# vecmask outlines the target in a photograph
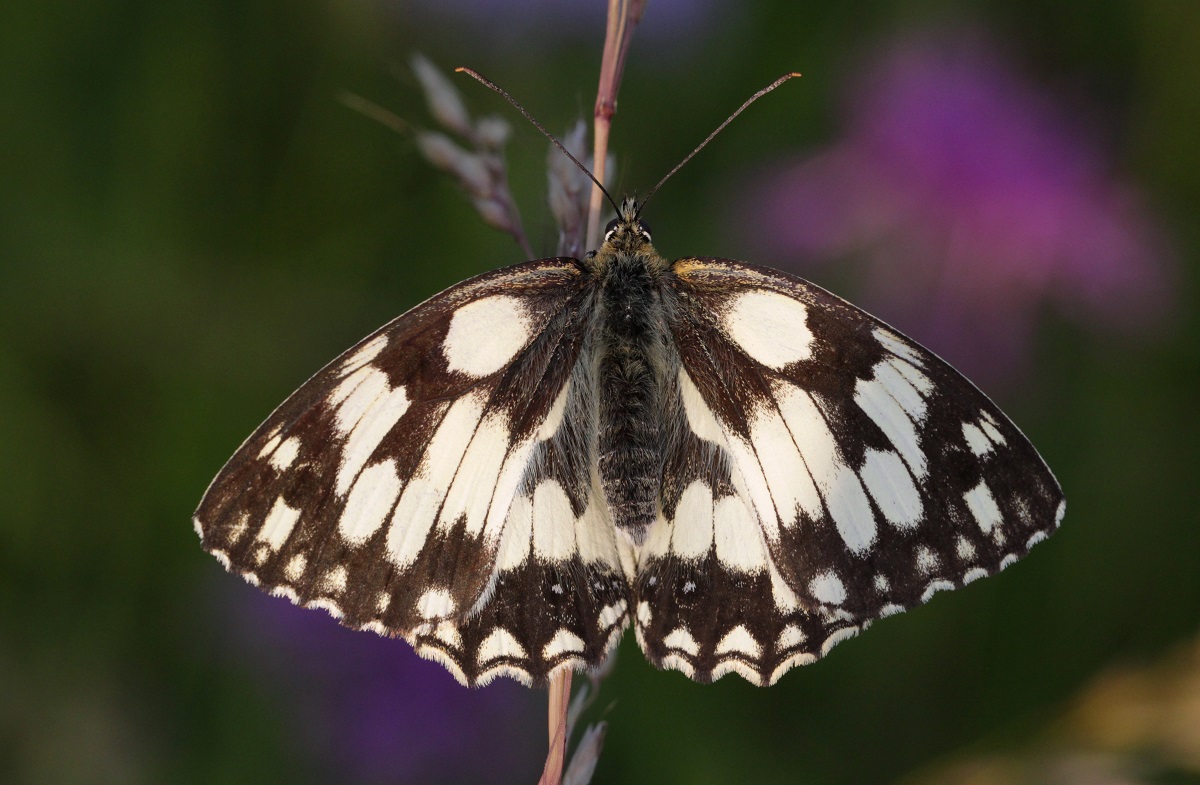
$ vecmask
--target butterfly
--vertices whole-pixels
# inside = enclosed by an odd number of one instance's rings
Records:
[[[1058,483],[1029,441],[989,399],[945,362],[883,322],[819,287],[783,272],[727,259],[688,257],[670,263],[656,252],[636,200],[625,199],[599,248],[582,258],[547,258],[500,269],[452,286],[369,335],[302,385],[251,435],[212,482],[193,519],[205,549],[244,579],[304,606],[324,608],[347,626],[404,638],[468,686],[506,675],[528,684],[544,683],[556,669],[598,667],[631,624],[650,662],[706,683],[733,672],[758,685],[772,684],[793,666],[811,663],[871,623],[1007,567],[1060,525],[1066,505]]]

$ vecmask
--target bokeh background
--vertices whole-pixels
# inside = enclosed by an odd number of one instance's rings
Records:
[[[452,181],[422,160],[411,133],[397,133],[338,102],[347,91],[386,107],[416,128],[434,125],[407,60],[418,49],[444,68],[469,64],[503,84],[559,133],[591,111],[603,37],[604,2],[460,0],[87,0],[17,3],[6,6],[0,40],[0,778],[2,783],[535,783],[545,748],[545,695],[505,682],[470,692],[401,643],[343,630],[321,612],[297,610],[230,577],[199,548],[189,517],[211,476],[268,412],[314,370],[375,327],[457,280],[523,258],[510,239],[484,225]],[[788,69],[805,74],[751,109],[658,194],[648,214],[661,252],[744,258],[794,271],[866,306],[962,367],[1015,418],[1057,473],[1070,500],[1064,529],[1015,568],[876,627],[766,690],[729,677],[710,687],[650,668],[629,637],[590,717],[611,723],[595,783],[1200,782],[1200,460],[1200,326],[1196,318],[1200,236],[1200,2],[1094,0],[652,0],[633,44],[613,133],[618,189],[644,191],[749,94]],[[547,144],[495,96],[463,79],[470,109],[511,119],[510,179],[535,249],[551,255],[558,237],[544,200]]]

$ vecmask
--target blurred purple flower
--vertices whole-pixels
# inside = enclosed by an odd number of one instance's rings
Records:
[[[329,770],[329,781],[348,783],[524,781],[541,769],[544,717],[543,696],[505,679],[481,689],[465,689],[440,665],[420,659],[405,642],[342,627],[323,611],[304,609],[223,576],[213,595],[226,599],[220,614],[227,620],[231,610],[235,623],[221,628],[234,630],[225,648],[235,663],[248,667],[275,692],[294,725],[290,730],[301,757]]]
[[[906,40],[881,53],[851,88],[845,139],[816,156],[775,171],[746,202],[752,211],[747,222],[772,252],[794,254],[821,261],[853,254],[865,258],[867,287],[859,303],[926,343],[973,376],[994,383],[1013,376],[1024,362],[1038,311],[1045,301],[1055,301],[1071,314],[1114,328],[1145,325],[1162,314],[1168,298],[1168,253],[1132,189],[1113,180],[1093,134],[1019,74],[979,35],[961,31]]]

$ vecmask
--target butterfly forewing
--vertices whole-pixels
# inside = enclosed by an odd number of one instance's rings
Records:
[[[773,681],[791,665],[810,661],[869,621],[921,603],[937,590],[954,588],[1007,566],[1059,525],[1063,510],[1062,495],[1052,475],[1023,434],[980,392],[944,362],[869,315],[811,284],[775,271],[720,259],[689,259],[676,262],[670,328],[679,363],[674,384],[676,437],[664,468],[662,516],[643,555],[637,584],[639,637],[650,659],[705,681],[733,670],[760,684]]]
[[[247,440],[210,486],[194,518],[206,549],[249,580],[304,605],[322,605],[351,626],[411,637],[441,634],[463,680],[474,681],[489,665],[510,667],[529,678],[544,677],[543,661],[553,665],[564,658],[528,654],[538,632],[553,622],[534,623],[541,606],[524,604],[529,591],[553,589],[532,539],[521,560],[509,519],[541,504],[544,511],[561,511],[530,480],[551,476],[571,508],[586,504],[592,477],[573,453],[594,436],[594,425],[571,382],[587,333],[587,290],[575,261],[550,259],[507,268],[458,285],[408,312],[349,350],[303,385]],[[597,625],[600,614],[626,596],[619,573],[605,584],[596,603],[580,599],[559,625],[583,643],[550,655],[586,652],[599,658],[611,631]],[[617,558],[609,542],[562,561],[573,579],[598,571],[608,575]]]

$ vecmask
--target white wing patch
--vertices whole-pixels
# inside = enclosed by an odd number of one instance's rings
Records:
[[[964,494],[964,500],[982,531],[989,534],[1002,520],[1002,515],[990,490],[983,480],[979,484]]]
[[[685,489],[677,505],[676,514],[671,528],[671,550],[685,559],[698,559],[707,555],[713,547],[714,539],[714,504],[711,490],[704,481],[697,479]]]
[[[408,409],[410,403],[403,385],[392,388],[385,374],[368,366],[355,373],[366,374],[351,394],[339,405],[334,425],[348,437],[345,444],[335,486],[336,492],[342,496],[348,491],[362,468],[376,451],[382,441]]]
[[[283,441],[271,452],[269,460],[270,464],[279,472],[283,472],[290,468],[298,456],[300,446],[299,439],[292,437]]]
[[[469,444],[453,474],[453,482],[446,495],[439,518],[438,529],[447,533],[460,519],[465,519],[466,534],[476,538],[482,533],[488,510],[493,501],[494,492],[512,442],[508,417],[501,412],[491,411],[479,419]],[[506,510],[511,501],[511,494],[507,499],[501,498],[495,501]],[[467,426],[464,421],[453,426],[465,430]]]
[[[763,534],[751,512],[739,496],[724,496],[715,504],[713,517],[715,548],[718,561],[727,568],[736,572],[754,573],[763,571],[767,566],[769,556],[763,538]]]
[[[341,536],[349,545],[361,545],[371,538],[389,517],[400,494],[402,483],[393,460],[388,459],[364,469],[351,490],[344,510],[338,522],[338,529]]]
[[[747,508],[753,509],[765,535],[773,540],[778,538],[779,526],[779,516],[763,466],[756,454],[752,445],[730,432],[727,439],[728,455],[732,458],[731,463],[736,469],[733,480],[740,493],[744,494]]]
[[[809,393],[781,382],[775,387],[780,407],[797,445],[802,445],[808,467],[818,485],[825,504],[843,541],[852,552],[862,553],[870,549],[876,539],[876,523],[860,479],[842,456],[823,414]],[[819,517],[819,510],[812,517]]]
[[[527,656],[524,649],[512,634],[506,629],[499,627],[492,631],[479,648],[477,655],[477,662],[482,665],[498,659],[507,658],[523,659]]]
[[[509,364],[520,350],[526,346],[532,337],[532,327],[529,315],[520,299],[502,294],[476,300],[461,307],[454,313],[443,346],[443,352],[450,370],[481,378],[492,374]]]
[[[578,549],[578,556],[586,564],[602,564],[615,571],[619,570],[628,576],[629,571],[621,555],[621,543],[614,535],[614,527],[606,505],[594,487],[587,508],[575,523],[575,537]]]
[[[749,356],[767,367],[778,370],[792,363],[807,359],[811,356],[813,336],[807,325],[807,309],[804,304],[793,298],[767,289],[750,289],[733,296],[722,319],[723,327],[731,339]]]
[[[288,562],[284,570],[285,576],[292,581],[298,581],[302,576],[307,565],[307,557],[303,554],[295,554]]]
[[[923,507],[920,495],[906,466],[896,452],[867,449],[860,475],[875,502],[889,523],[901,529],[913,529],[923,517]]]
[[[387,347],[389,340],[386,334],[381,333],[364,343],[343,362],[340,369],[342,374],[350,374],[373,360]]]
[[[623,600],[604,607],[599,614],[597,621],[598,629],[603,630],[618,625],[625,619],[627,612],[627,603]]]
[[[576,557],[585,564],[598,564],[617,572],[621,572],[621,562],[612,521],[603,510],[602,497],[594,498],[584,513],[577,517],[573,514],[570,501],[563,487],[555,479],[546,479],[538,483],[531,494],[521,493],[515,497],[509,510],[500,539],[495,569],[500,574],[520,568],[533,559],[543,564],[562,563]],[[599,489],[593,489],[594,497]]]
[[[273,505],[256,537],[257,541],[265,544],[273,551],[278,551],[283,544],[287,540],[300,516],[300,510],[291,507],[279,496]]]
[[[527,495],[522,494],[515,497],[509,511],[499,545],[495,569],[501,572],[516,569],[526,562],[531,553],[533,525],[533,500]]]
[[[456,604],[450,592],[443,588],[431,588],[422,594],[417,603],[417,611],[424,619],[443,619],[452,616],[456,609]]]
[[[860,378],[855,387],[854,401],[871,419],[891,442],[918,479],[924,479],[928,471],[927,459],[920,447],[915,423],[883,382],[878,379],[865,380]]]
[[[805,464],[797,445],[810,446],[801,433],[799,438],[787,425],[776,408],[761,407],[753,413],[750,425],[750,437],[756,461],[760,466],[765,480],[766,494],[760,494],[765,502],[768,498],[783,527],[795,526],[801,511],[811,518],[821,514],[822,504],[810,470]],[[787,412],[787,402],[779,401],[780,408]],[[820,450],[821,445],[814,445],[815,450]],[[818,456],[818,462],[827,456]],[[740,459],[738,468],[743,468]]]
[[[912,381],[915,377],[925,382],[922,386],[929,390],[928,380],[918,371],[906,362],[898,358],[890,358],[876,364],[873,369],[874,378],[896,401],[908,416],[918,425],[923,422],[926,414],[926,402]]]
[[[544,648],[543,657],[547,660],[552,660],[565,654],[573,654],[582,653],[585,649],[585,643],[581,638],[565,628],[561,628]]]
[[[724,654],[732,654],[743,655],[755,660],[761,656],[762,648],[743,624],[732,628],[716,645],[715,653],[719,655]]]
[[[398,567],[405,567],[413,563],[421,550],[438,516],[483,413],[484,403],[480,395],[468,394],[458,399],[450,406],[425,450],[421,462],[401,494],[388,532],[387,551],[389,559]]]
[[[575,533],[576,523],[569,499],[564,489],[556,480],[548,479],[539,483],[534,491],[532,509],[534,554],[542,561],[563,561],[573,556],[577,551]]]
[[[413,476],[405,486],[394,511],[386,542],[386,555],[394,565],[402,569],[414,563],[428,537],[444,493],[436,483],[421,476]]]
[[[695,436],[700,439],[725,448],[728,443],[724,430],[706,403],[687,372],[681,367],[677,375],[679,393],[689,427]]]
[[[985,434],[977,424],[967,422],[963,424],[962,429],[964,439],[972,453],[977,457],[982,457],[990,452],[993,446],[991,441]]]
[[[321,583],[320,589],[323,594],[332,595],[339,595],[346,590],[348,578],[348,571],[344,565],[339,565],[326,573]]]
[[[674,630],[665,637],[664,641],[665,645],[669,648],[678,650],[695,657],[699,652],[699,644],[687,629],[683,627],[679,627]]]
[[[1000,433],[989,413],[983,412],[976,422],[964,422],[962,426],[963,436],[969,448],[974,455],[981,458],[985,456],[996,448],[1004,446],[1006,442],[1004,436]]]
[[[899,336],[883,327],[876,327],[873,331],[874,336],[883,347],[888,351],[903,358],[916,366],[920,366],[924,364],[919,353]]]
[[[827,571],[812,579],[809,586],[810,593],[818,600],[829,605],[839,605],[845,602],[847,595],[845,587],[837,574],[832,571]]]

